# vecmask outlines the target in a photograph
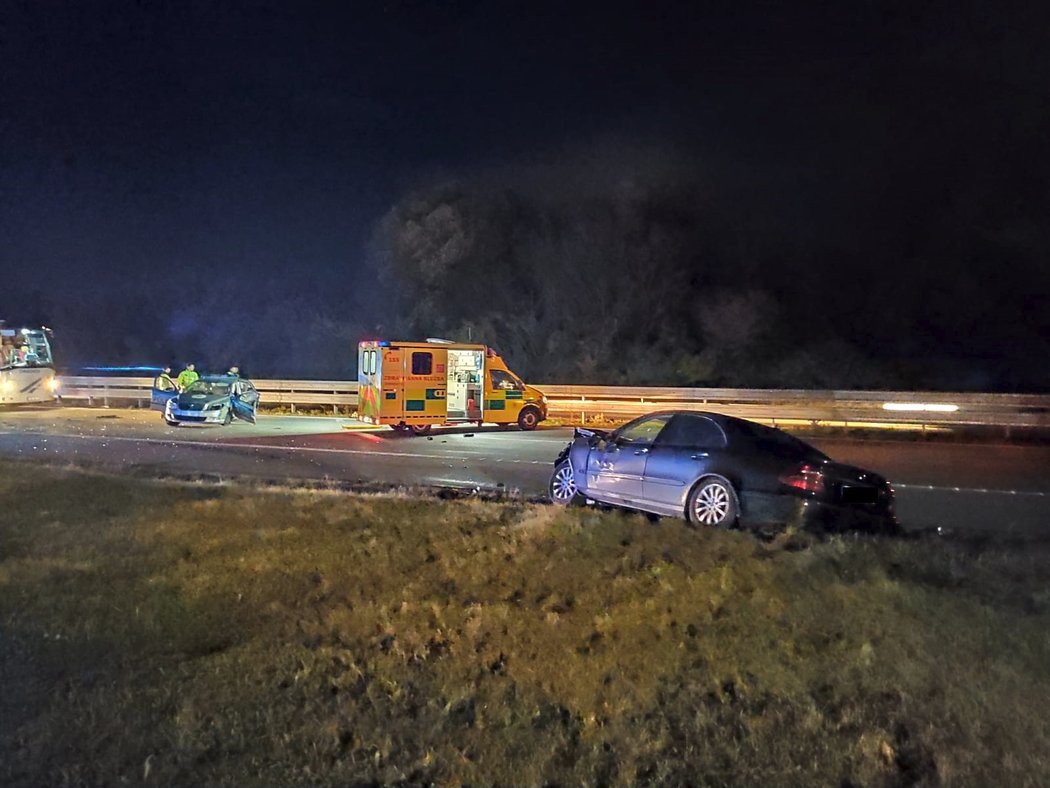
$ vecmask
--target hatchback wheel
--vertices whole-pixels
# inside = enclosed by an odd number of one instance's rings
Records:
[[[728,528],[733,526],[736,522],[738,514],[737,498],[731,484],[721,477],[708,477],[697,484],[688,499],[687,519],[694,525]]]
[[[578,491],[571,464],[568,460],[564,460],[556,466],[549,482],[548,490],[551,501],[556,504],[563,506],[568,506],[582,502],[583,498]]]

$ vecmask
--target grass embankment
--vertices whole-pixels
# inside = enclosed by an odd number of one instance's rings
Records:
[[[0,475],[0,781],[4,785],[151,783],[336,783],[379,781],[506,783],[649,782],[751,785],[1046,784],[1050,779],[1050,643],[1047,550],[1030,546],[1021,551],[887,540],[763,543],[745,534],[690,530],[676,521],[652,525],[641,517],[524,505],[193,487],[3,464]]]

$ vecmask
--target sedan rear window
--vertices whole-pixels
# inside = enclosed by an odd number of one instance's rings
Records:
[[[726,444],[725,434],[715,422],[705,416],[683,415],[676,415],[672,419],[665,430],[661,432],[657,441],[657,445],[707,448],[723,448]]]
[[[824,460],[829,459],[823,453],[801,440],[778,429],[744,420],[733,420],[728,424],[738,435],[762,449],[789,456],[809,457],[815,460]]]

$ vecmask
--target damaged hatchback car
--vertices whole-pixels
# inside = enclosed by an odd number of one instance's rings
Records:
[[[783,431],[743,419],[708,412],[670,411],[645,415],[613,431],[576,428],[573,441],[558,455],[549,485],[550,500],[558,504],[597,503],[685,519],[697,526],[732,527],[739,522],[746,525],[784,524],[828,530],[853,529],[890,533],[899,531],[894,509],[894,492],[885,478],[871,471],[835,462],[811,445]]]
[[[168,388],[160,388],[155,381],[151,398],[151,405],[153,409],[162,411],[165,422],[172,427],[187,423],[228,425],[236,418],[255,424],[259,393],[250,381],[241,377],[222,375],[207,375],[201,377],[181,392]]]

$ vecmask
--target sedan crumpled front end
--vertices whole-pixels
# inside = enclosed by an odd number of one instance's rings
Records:
[[[549,494],[554,503],[563,504],[582,502],[586,499],[587,476],[586,471],[591,449],[608,436],[608,432],[601,430],[592,430],[578,427],[574,428],[573,439],[559,452],[554,462],[554,473],[549,484]]]

